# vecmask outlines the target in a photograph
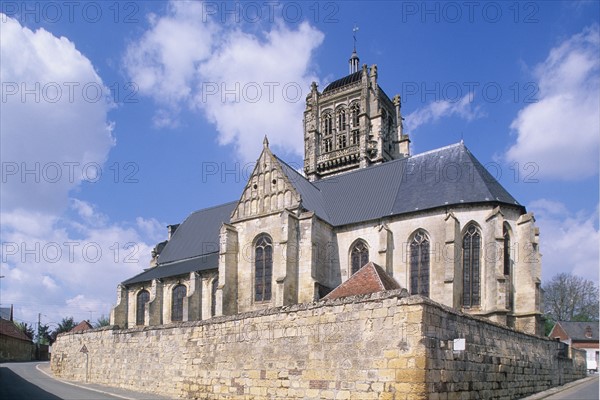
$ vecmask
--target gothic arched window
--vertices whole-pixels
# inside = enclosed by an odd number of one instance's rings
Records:
[[[512,274],[511,246],[510,229],[509,225],[505,223],[503,225],[503,264],[504,274],[506,278],[505,280],[506,290],[506,308],[512,311],[514,299],[513,290],[513,284],[511,276]]]
[[[272,239],[267,235],[262,234],[257,238],[255,246],[255,301],[268,301],[271,299],[272,265]]]
[[[360,130],[356,129],[352,131],[351,140],[351,145],[358,145],[359,143],[359,131]]]
[[[342,149],[347,147],[347,139],[346,134],[338,134],[337,136],[338,144],[337,142],[337,147],[338,149]]]
[[[430,244],[429,239],[423,230],[419,230],[414,236],[410,244],[410,288],[411,294],[417,294],[429,297],[430,267]]]
[[[323,136],[327,136],[332,134],[332,117],[330,113],[327,113],[323,115]]]
[[[171,313],[171,321],[183,321],[183,305],[184,299],[187,294],[187,289],[185,285],[179,284],[173,288],[172,292]]]
[[[509,229],[506,223],[503,226],[503,257],[504,275],[511,275],[511,260],[510,256],[511,252],[510,245],[510,236]]]
[[[216,314],[216,299],[218,284],[218,276],[213,279],[211,286],[211,316],[215,316]]]
[[[358,128],[359,126],[359,121],[360,107],[359,103],[353,103],[351,107],[351,115],[352,127],[354,128]]]
[[[331,152],[332,150],[332,139],[330,138],[327,138],[323,139],[323,149],[325,153]]]
[[[338,123],[338,127],[339,131],[343,131],[346,130],[346,110],[342,108],[337,111]]]
[[[463,247],[462,251],[463,259],[463,297],[462,302],[464,307],[480,306],[480,266],[481,236],[479,231],[474,224],[468,226],[463,238]]]
[[[149,302],[150,296],[149,292],[146,290],[142,290],[137,294],[136,301],[136,325],[145,325],[145,316],[146,304]]]
[[[352,247],[350,252],[351,264],[351,274],[355,273],[363,266],[368,263],[369,259],[369,251],[366,243],[362,240],[358,240]]]

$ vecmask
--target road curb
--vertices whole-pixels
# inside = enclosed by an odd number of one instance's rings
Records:
[[[566,384],[561,386],[555,387],[539,393],[524,398],[521,400],[541,400],[551,396],[573,388],[591,381],[595,379],[598,379],[598,375],[592,375]]]
[[[57,378],[39,367],[43,364],[39,363],[36,365],[36,369],[52,379],[53,379],[62,383],[76,387],[112,396],[122,399],[127,400],[137,400],[134,398],[128,397],[117,394],[110,392],[97,389],[77,384]]]

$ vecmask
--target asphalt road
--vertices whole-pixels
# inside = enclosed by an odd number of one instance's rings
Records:
[[[90,383],[67,383],[56,379],[49,375],[49,364],[38,362],[27,362],[23,363],[8,363],[0,364],[0,400],[110,400],[114,399],[139,400],[170,400],[165,397],[148,393],[141,393],[125,389]]]
[[[24,363],[6,363],[0,364],[0,399],[5,400],[105,400],[122,399],[122,397],[117,397],[97,392],[67,384],[49,377],[35,367],[40,362],[26,362]]]
[[[592,380],[569,389],[565,390],[544,399],[551,400],[597,400],[600,398],[599,389],[599,380],[597,375],[596,378]]]

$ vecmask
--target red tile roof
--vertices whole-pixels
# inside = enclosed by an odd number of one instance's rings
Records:
[[[70,332],[80,332],[93,329],[92,325],[87,321],[85,320],[81,322],[69,331]]]
[[[32,342],[30,338],[22,331],[11,321],[0,319],[0,334],[22,340]]]
[[[340,285],[327,295],[323,299],[335,299],[349,296],[367,294],[383,291],[397,289],[401,289],[400,285],[379,266],[373,262],[369,262],[347,280]]]

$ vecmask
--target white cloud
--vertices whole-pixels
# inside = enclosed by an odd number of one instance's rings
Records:
[[[481,111],[479,106],[473,106],[471,96],[466,95],[459,100],[451,102],[447,100],[436,101],[407,115],[405,123],[407,131],[411,133],[422,125],[435,122],[444,117],[457,116],[468,121],[483,117],[485,113]]]
[[[0,15],[2,38],[0,45],[2,93],[2,117],[0,122],[2,173],[2,188],[0,192],[1,246],[2,305],[14,303],[16,318],[30,322],[36,321],[39,311],[43,314],[42,322],[57,321],[72,314],[77,321],[89,316],[89,310],[107,314],[115,298],[117,283],[139,272],[149,263],[152,240],[159,235],[152,233],[153,220],[134,224],[114,223],[93,204],[71,197],[84,180],[95,180],[98,169],[102,167],[116,141],[112,136],[113,126],[107,117],[112,105],[102,97],[110,94],[90,61],[76,49],[75,44],[65,37],[58,38],[43,29],[33,31],[4,15]],[[23,88],[33,92],[23,97]],[[101,96],[95,102],[96,88]]]
[[[194,81],[198,64],[210,57],[212,46],[219,28],[204,17],[202,4],[198,2],[189,2],[175,1],[168,4],[167,15],[160,17],[152,13],[149,17],[150,27],[137,42],[133,42],[128,46],[124,59],[125,66],[131,78],[138,86],[141,93],[150,96],[163,107],[178,108],[180,101],[190,101],[191,83]],[[164,124],[168,118],[167,111],[161,110],[159,118]]]
[[[580,180],[597,174],[599,165],[600,137],[600,60],[598,53],[600,46],[600,39],[599,27],[595,25],[573,36],[551,50],[546,60],[535,67],[534,74],[539,84],[539,101],[522,109],[511,125],[517,136],[516,143],[510,147],[506,154],[507,161],[532,162],[539,164],[539,177],[563,180]]]
[[[90,309],[95,312],[107,314],[116,298],[116,285],[123,280],[136,274],[149,265],[152,243],[138,227],[112,223],[97,224],[98,218],[93,211],[91,214],[50,225],[51,233],[42,228],[38,233],[29,228],[26,233],[21,230],[18,218],[12,218],[10,225],[2,225],[2,276],[4,274],[2,292],[2,304],[14,304],[23,319],[34,318],[37,312],[42,312],[55,322],[66,316],[74,316],[77,321],[88,316],[83,311],[91,308],[85,304],[76,304],[76,300],[66,301],[81,295],[88,299],[94,299],[96,306]],[[75,225],[76,229],[68,229]]]
[[[3,212],[20,208],[32,211],[55,213],[61,211],[67,203],[68,193],[95,170],[95,166],[104,162],[114,142],[112,135],[112,125],[106,118],[111,105],[102,95],[110,95],[109,89],[105,87],[90,61],[75,48],[74,44],[64,37],[58,38],[43,29],[33,31],[20,25],[16,20],[2,15],[1,22],[2,40],[0,44],[0,56],[2,63],[0,78],[3,87],[2,114],[0,125],[2,144],[0,151],[2,162],[2,179],[3,189],[0,194]],[[98,93],[101,97],[95,102]]]
[[[144,219],[146,218],[138,217],[136,219],[136,225],[139,232],[143,233],[148,240],[152,243],[157,243],[166,239],[167,233],[167,229],[165,224],[160,222],[154,218]]]
[[[539,199],[529,204],[527,208],[533,211],[536,217],[536,223],[540,228],[540,250],[543,256],[542,261],[543,280],[547,281],[557,274],[563,272],[570,272],[598,283],[599,275],[598,267],[600,260],[600,250],[598,244],[600,240],[600,233],[597,226],[598,216],[598,208],[592,213],[582,211],[571,213],[563,203],[545,199]]]
[[[181,106],[202,111],[208,120],[216,126],[219,135],[218,142],[223,145],[232,144],[243,161],[254,161],[259,154],[263,136],[268,134],[270,143],[286,151],[300,155],[303,150],[302,125],[297,122],[304,109],[304,101],[311,83],[318,78],[310,72],[312,52],[323,42],[323,34],[305,22],[293,28],[277,22],[264,29],[255,23],[251,33],[245,32],[243,26],[217,25],[203,15],[201,3],[171,2],[165,16],[152,16],[149,30],[136,42],[130,44],[124,59],[125,67],[132,80],[138,83],[141,93],[152,97],[159,107],[154,117],[154,124],[159,127],[176,126]]]

